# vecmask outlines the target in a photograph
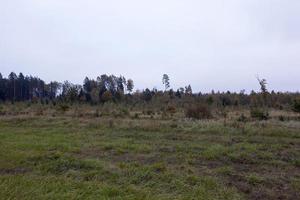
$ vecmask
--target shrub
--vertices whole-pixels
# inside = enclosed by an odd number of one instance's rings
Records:
[[[278,117],[279,121],[285,121],[287,119],[282,115],[281,115]]]
[[[38,107],[36,111],[35,110],[35,115],[40,116],[42,116],[44,113],[44,111],[42,107]]]
[[[265,109],[256,108],[252,108],[250,112],[251,117],[259,120],[267,120],[269,119],[269,115],[268,111],[264,110]]]
[[[146,113],[148,115],[153,115],[154,113],[155,112],[151,110],[147,110]]]
[[[101,112],[100,112],[99,108],[96,108],[95,112],[94,113],[94,117],[98,118],[99,117],[101,116]]]
[[[63,112],[65,112],[69,110],[70,109],[69,105],[65,104],[60,104],[59,106],[59,110]]]
[[[242,114],[238,117],[237,121],[240,122],[247,122],[247,117],[243,114]]]
[[[296,113],[300,113],[300,98],[298,98],[294,100],[293,105],[293,111],[298,112]]]
[[[101,99],[104,103],[105,102],[111,101],[113,97],[111,92],[110,91],[106,91],[102,94]]]
[[[130,114],[129,110],[126,108],[122,108],[120,112],[123,114],[121,115],[128,116]]]
[[[5,113],[4,109],[0,104],[0,115],[5,115]]]
[[[114,125],[115,123],[113,119],[110,119],[108,122],[109,129],[110,128],[114,128]]]
[[[176,108],[173,106],[168,106],[166,110],[166,111],[172,115],[176,113]]]
[[[135,119],[139,119],[139,114],[137,113],[135,113],[132,118]]]
[[[204,105],[199,105],[195,106],[192,106],[186,109],[185,115],[187,118],[200,119],[208,119],[212,117],[212,115],[211,111],[209,107]]]

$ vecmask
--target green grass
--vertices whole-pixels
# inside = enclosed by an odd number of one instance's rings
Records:
[[[0,199],[204,199],[297,199],[299,195],[300,170],[299,166],[300,150],[300,130],[287,124],[274,121],[263,123],[249,122],[243,129],[233,123],[228,123],[225,127],[222,122],[214,121],[181,121],[146,119],[114,119],[100,118],[42,117],[1,117],[0,122]]]

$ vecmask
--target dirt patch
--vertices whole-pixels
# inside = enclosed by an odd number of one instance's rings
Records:
[[[19,168],[5,169],[0,169],[0,175],[13,175],[24,174],[29,172],[32,171],[26,168],[17,167]]]
[[[248,199],[261,199],[272,200],[276,199],[289,200],[289,199],[293,200],[299,198],[299,192],[292,189],[292,188],[289,184],[290,177],[294,177],[300,173],[299,169],[295,168],[282,169],[280,168],[275,168],[271,166],[247,165],[239,165],[235,164],[232,166],[234,169],[234,174],[223,177],[226,181],[227,185],[236,187],[240,191],[246,195]],[[251,181],[247,180],[247,176],[254,173],[263,180],[261,183],[255,184],[251,183]]]
[[[149,165],[161,161],[160,156],[161,155],[153,154],[143,154],[139,153],[121,152],[112,149],[108,150],[105,150],[97,148],[87,148],[75,154],[76,157],[82,159],[86,158],[99,159],[108,160],[113,163],[126,162],[135,162],[144,165]]]

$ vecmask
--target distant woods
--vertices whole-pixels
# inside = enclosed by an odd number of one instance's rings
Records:
[[[267,84],[266,80],[257,78],[261,91],[257,92],[252,91],[250,94],[246,94],[244,90],[238,93],[233,93],[229,91],[225,92],[213,92],[205,94],[193,92],[191,85],[181,87],[176,90],[171,89],[170,78],[166,73],[162,77],[162,83],[164,87],[163,91],[147,88],[141,91],[134,91],[134,81],[131,79],[127,79],[123,76],[108,75],[104,74],[94,79],[86,77],[83,81],[83,85],[74,84],[68,81],[61,83],[54,81],[47,83],[39,78],[31,76],[26,76],[21,73],[17,74],[11,72],[7,78],[3,77],[0,72],[0,102],[16,102],[25,101],[47,103],[56,103],[60,102],[67,103],[82,103],[99,104],[107,102],[124,103],[133,105],[138,104],[151,103],[159,105],[164,104],[170,104],[178,106],[183,106],[191,104],[205,104],[211,106],[219,106],[223,107],[230,106],[246,106],[257,107],[259,106],[281,108],[292,105],[299,110],[299,93],[288,93],[276,92],[267,90]]]
[[[20,101],[31,101],[46,100],[70,102],[84,102],[99,103],[109,101],[120,101],[125,96],[123,95],[132,93],[134,86],[133,80],[129,79],[127,80],[122,76],[117,77],[113,75],[109,76],[105,74],[97,77],[96,80],[86,77],[83,82],[83,85],[74,84],[68,81],[61,83],[54,81],[47,83],[39,78],[30,76],[25,76],[21,73],[18,75],[13,72],[12,71],[6,79],[0,74],[0,101],[9,101],[13,102]]]

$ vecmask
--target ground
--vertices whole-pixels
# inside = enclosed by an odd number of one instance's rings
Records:
[[[50,116],[2,116],[0,120],[0,199],[151,199],[201,199],[205,200],[214,199],[300,199],[300,121],[281,121],[277,120],[244,122],[216,120],[203,120],[197,121],[182,119],[147,119],[90,117]]]

